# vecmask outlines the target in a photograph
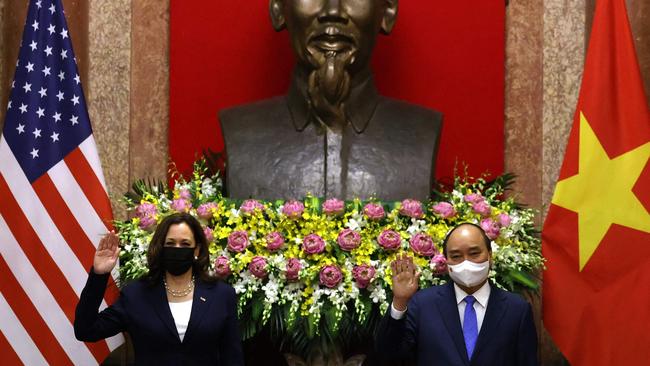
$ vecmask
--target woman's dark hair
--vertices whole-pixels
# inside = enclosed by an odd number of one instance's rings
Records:
[[[476,224],[468,222],[464,222],[457,225],[448,232],[444,239],[442,244],[443,250],[443,255],[447,258],[447,243],[452,233],[457,229],[463,226],[472,226],[478,229],[481,235],[489,253],[493,252],[492,251],[491,244],[491,239],[487,235],[482,227]]]
[[[164,246],[167,234],[171,226],[184,223],[188,225],[193,234],[196,245],[199,249],[199,253],[192,266],[193,274],[197,278],[207,282],[213,282],[217,279],[209,273],[209,256],[208,243],[202,227],[196,218],[187,213],[175,213],[164,218],[157,227],[152,238],[148,248],[147,255],[148,272],[145,278],[150,285],[155,285],[161,282],[165,271],[162,267],[162,250]]]

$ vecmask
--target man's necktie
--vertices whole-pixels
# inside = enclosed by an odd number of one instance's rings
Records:
[[[473,296],[467,296],[464,300],[466,303],[464,314],[463,331],[464,338],[466,346],[468,357],[470,360],[472,356],[478,335],[478,326],[476,312],[473,306],[475,299]]]

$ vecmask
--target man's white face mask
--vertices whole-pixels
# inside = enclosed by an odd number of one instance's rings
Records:
[[[490,264],[489,263],[489,259],[481,263],[476,263],[465,259],[462,263],[454,265],[448,265],[449,270],[449,274],[453,281],[466,287],[472,287],[477,285],[484,281],[488,276]]]

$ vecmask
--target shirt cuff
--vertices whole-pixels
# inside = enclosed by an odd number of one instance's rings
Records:
[[[392,318],[396,320],[399,320],[403,318],[408,308],[402,311],[396,309],[392,303],[391,304],[391,309],[390,313]]]

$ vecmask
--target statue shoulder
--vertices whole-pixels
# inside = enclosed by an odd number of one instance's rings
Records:
[[[219,119],[224,132],[241,130],[239,129],[261,128],[266,125],[274,124],[289,117],[285,96],[280,96],[236,106],[219,111]]]
[[[391,124],[397,125],[401,128],[408,127],[417,128],[426,128],[438,131],[442,127],[443,115],[441,112],[415,104],[392,98],[382,97],[377,109],[376,114],[380,120],[391,121]],[[400,123],[393,124],[396,120]]]

